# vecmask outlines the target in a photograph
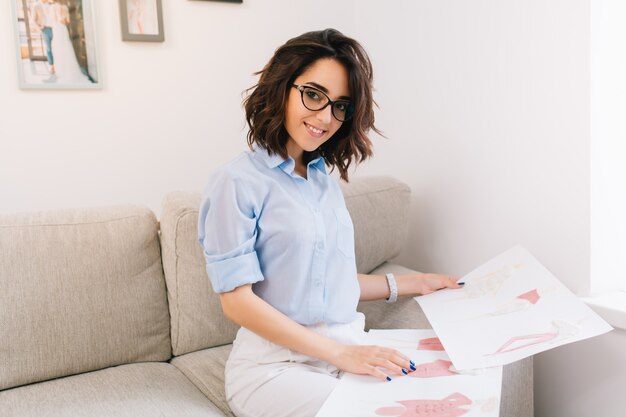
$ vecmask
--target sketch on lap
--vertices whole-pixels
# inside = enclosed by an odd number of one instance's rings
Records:
[[[457,375],[459,372],[453,370],[452,361],[439,359],[432,362],[422,363],[416,366],[416,370],[408,375],[409,377],[420,378],[432,378],[437,377]]]
[[[439,351],[444,351],[444,348],[439,338],[435,337],[431,338],[423,339],[419,340],[417,348],[418,350]]]
[[[460,393],[454,393],[440,400],[427,399],[411,400],[395,401],[401,406],[383,407],[376,410],[376,414],[382,416],[409,417],[456,417],[464,415],[469,411],[467,407],[472,405],[472,400]]]
[[[364,343],[396,348],[414,360],[416,370],[406,375],[393,375],[390,382],[378,380],[370,376],[345,374],[320,410],[316,417],[375,417],[384,416],[413,417],[448,417],[452,416],[475,417],[498,417],[502,383],[502,367],[474,370],[470,372],[455,370],[446,352],[442,350],[417,350],[421,340],[424,346],[441,346],[433,330],[398,329],[394,330],[370,330],[364,339]]]

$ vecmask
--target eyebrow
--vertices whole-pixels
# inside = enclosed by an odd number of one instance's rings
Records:
[[[304,84],[307,84],[316,88],[327,94],[328,94],[328,89],[325,87],[317,83],[313,82],[307,82]],[[336,100],[350,100],[350,97],[348,96],[341,96]]]

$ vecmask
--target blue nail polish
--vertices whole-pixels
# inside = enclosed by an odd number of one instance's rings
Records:
[[[458,285],[465,285],[465,282],[458,282]]]
[[[416,370],[416,368],[414,364],[411,364],[410,367],[411,370],[414,371]]]
[[[388,375],[386,378],[387,381],[391,381],[392,379],[392,377],[391,379]]]
[[[415,364],[411,359],[410,361],[410,365],[415,366]]]
[[[407,376],[408,372],[406,369],[402,368],[402,371],[405,376],[406,374]]]

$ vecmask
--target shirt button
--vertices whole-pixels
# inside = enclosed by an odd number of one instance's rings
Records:
[[[318,242],[317,245],[317,249],[320,250],[324,250],[324,243],[322,242]]]

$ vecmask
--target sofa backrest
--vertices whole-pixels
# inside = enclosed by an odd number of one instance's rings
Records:
[[[238,327],[223,316],[218,296],[212,290],[206,273],[204,257],[197,239],[198,210],[202,196],[198,193],[175,192],[167,195],[164,200],[161,218],[161,246],[171,317],[172,351],[175,356],[202,349],[230,343],[234,338]],[[354,179],[348,184],[341,185],[354,225],[357,268],[360,272],[368,272],[400,253],[408,234],[408,214],[410,202],[410,190],[408,186],[390,177],[363,177]]]
[[[132,362],[168,360],[171,356],[170,325],[158,237],[158,224],[152,212],[145,208],[133,206],[120,206],[107,208],[83,209],[0,216],[0,390],[16,386]]]
[[[171,321],[172,354],[176,356],[202,349],[231,343],[234,339],[238,327],[223,315],[219,298],[213,291],[207,276],[203,253],[198,240],[198,216],[201,197],[200,193],[172,192],[164,197],[160,222],[161,232],[162,261],[166,279]]]
[[[357,266],[357,270],[362,273],[368,273],[385,262],[399,255],[407,241],[409,226],[410,190],[409,186],[391,177],[381,176],[356,178],[348,183],[340,183],[348,211],[353,221],[355,233],[355,247]]]

